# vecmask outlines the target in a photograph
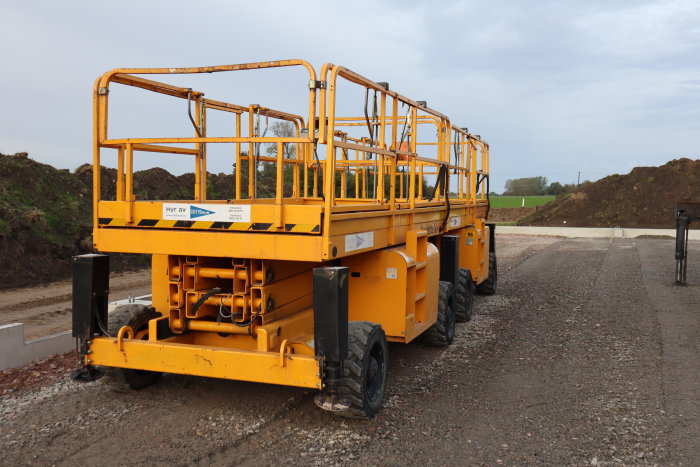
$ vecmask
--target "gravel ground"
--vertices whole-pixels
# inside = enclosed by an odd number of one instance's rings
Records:
[[[110,393],[101,382],[80,385],[62,378],[0,395],[0,465],[40,464],[269,465],[284,463],[312,465],[370,464],[375,465],[700,465],[697,449],[700,426],[699,339],[700,245],[692,244],[688,287],[672,287],[673,242],[668,240],[565,239],[500,235],[497,240],[500,278],[498,296],[477,297],[473,321],[458,326],[455,343],[447,349],[428,348],[418,343],[390,346],[389,386],[384,410],[371,421],[342,419],[314,408],[312,390],[172,375],[166,375],[158,384],[138,392]]]
[[[79,355],[75,352],[70,352],[65,354],[51,356],[45,359],[34,361],[23,367],[19,367],[7,369],[0,371],[0,394],[6,394],[24,391],[35,388],[39,386],[45,386],[52,383],[53,381],[67,377],[75,367],[75,362]]]

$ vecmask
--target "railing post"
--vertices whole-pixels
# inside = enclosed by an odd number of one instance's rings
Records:
[[[200,200],[205,201],[207,198],[207,153],[206,155],[207,145],[205,141],[199,144],[200,151],[199,152],[199,159],[201,167],[200,172],[200,177],[199,181],[200,185]],[[198,121],[200,132],[202,137],[206,137],[206,108],[204,105],[204,99],[200,95],[198,103]]]
[[[335,111],[336,109],[336,88],[337,68],[334,68],[328,81],[326,86],[328,95],[327,132],[326,131],[327,139],[326,160],[322,190],[325,198],[325,205],[323,233],[325,237],[330,235],[330,229],[332,213],[332,208],[334,204],[335,190],[335,166],[336,148],[334,144]]]
[[[254,150],[255,144],[251,141],[248,146],[248,199],[252,199],[255,198],[255,187],[257,171],[255,165]],[[258,135],[254,133],[254,106],[250,105],[248,110],[249,118],[248,134],[251,138]]]
[[[125,217],[127,223],[131,223],[133,219],[133,204],[134,200],[133,189],[133,143],[126,143],[126,169],[125,200],[127,201]]]
[[[235,192],[235,196],[237,200],[241,200],[241,179],[242,181],[241,172],[242,167],[241,162],[241,143],[236,141],[236,160],[235,181],[236,185]],[[241,137],[241,113],[236,113],[236,137]]]
[[[275,217],[274,222],[277,229],[283,228],[282,209],[284,194],[284,143],[278,141],[277,146],[276,188],[275,199]]]
[[[123,146],[118,147],[117,175],[116,198],[117,201],[125,201],[124,172],[124,164],[125,150]]]
[[[383,150],[387,149],[386,148],[386,92],[381,90],[380,128],[380,136],[379,147]],[[384,188],[385,166],[386,160],[384,154],[377,154],[378,164],[378,183],[379,189],[377,192],[377,198],[382,204],[385,198],[384,193]]]

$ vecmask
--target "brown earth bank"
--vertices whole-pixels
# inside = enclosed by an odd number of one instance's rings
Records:
[[[506,208],[490,209],[488,218],[490,222],[503,223],[514,223],[534,213],[541,207],[526,207]]]
[[[88,164],[80,166],[73,173],[31,160],[26,152],[13,155],[0,155],[0,290],[41,284],[69,277],[71,273],[71,256],[92,252],[92,166]],[[134,193],[138,199],[166,199],[179,200],[191,198],[195,175],[190,173],[175,176],[160,168],[134,172]],[[232,196],[235,177],[231,174],[208,174],[208,196],[213,199],[224,199]],[[150,264],[148,255],[109,254],[112,271],[124,271],[144,268]],[[114,199],[116,188],[116,170],[103,167],[101,171],[102,199]]]
[[[561,195],[517,223],[520,225],[550,226],[603,227],[652,228],[674,228],[676,203],[686,201],[700,201],[700,161],[683,158],[671,161],[661,167],[636,167],[627,175],[611,175],[596,182],[583,184],[578,191]]]

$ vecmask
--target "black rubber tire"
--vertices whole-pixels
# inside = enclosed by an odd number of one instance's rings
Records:
[[[497,285],[497,262],[495,253],[489,253],[489,275],[487,279],[480,284],[476,285],[476,290],[477,294],[484,295],[493,295],[496,293]]]
[[[153,307],[145,305],[135,304],[129,304],[116,307],[108,316],[108,332],[112,337],[116,337],[119,329],[127,324],[133,328],[135,333],[147,329],[148,323],[151,320],[162,316]],[[109,367],[100,367],[105,373],[103,380],[108,387],[113,390],[119,392],[124,392],[131,389],[135,390],[142,389],[153,384],[161,377],[162,373],[143,370],[138,370]],[[147,333],[144,337],[147,339]]]
[[[452,286],[451,282],[439,281],[438,308],[438,313],[437,320],[423,335],[422,339],[425,344],[432,346],[439,346],[441,347],[448,346],[453,342],[455,329],[456,317],[453,309],[450,305],[452,292]]]
[[[381,408],[387,383],[388,361],[388,347],[385,335],[381,325],[363,321],[351,321],[348,326],[348,355],[343,364],[343,377],[337,387],[337,393],[351,405],[348,409],[336,412],[339,415],[350,418],[372,418]]]
[[[460,323],[469,321],[472,317],[475,288],[470,270],[465,268],[460,268],[458,271],[457,282],[454,293],[454,298],[453,302],[456,318],[456,322]]]

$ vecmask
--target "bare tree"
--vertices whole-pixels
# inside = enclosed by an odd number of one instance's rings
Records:
[[[271,124],[271,130],[273,134],[278,137],[296,137],[295,129],[292,123],[285,121],[276,121]],[[284,143],[284,158],[289,159],[294,158],[296,151],[296,144],[292,143]],[[266,152],[271,155],[277,154],[277,144],[268,144],[266,148]]]

